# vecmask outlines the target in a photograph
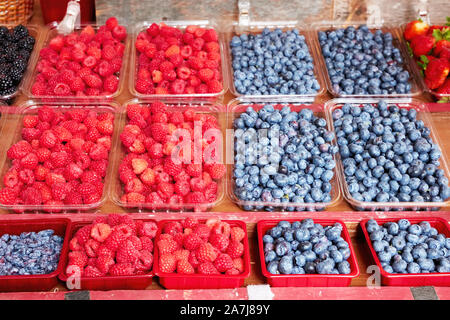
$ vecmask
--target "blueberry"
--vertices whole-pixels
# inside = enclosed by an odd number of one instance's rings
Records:
[[[349,274],[351,273],[351,269],[350,265],[347,261],[343,261],[339,263],[337,269],[338,267],[339,274]]]
[[[267,269],[269,273],[274,274],[279,274],[278,267],[278,263],[279,265],[278,261],[272,261],[267,265]]]

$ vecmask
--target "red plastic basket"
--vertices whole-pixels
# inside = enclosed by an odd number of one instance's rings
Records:
[[[150,285],[151,285],[154,274],[153,269],[150,273],[143,275],[121,276],[107,276],[95,278],[91,278],[81,277],[79,280],[79,288],[73,288],[73,290],[104,290],[102,291],[111,290],[141,290],[145,289]],[[68,262],[68,257],[69,249],[62,258],[63,268],[59,276],[59,279],[64,282],[69,289],[67,281],[72,285],[76,283],[73,279],[69,279],[66,273],[66,269]],[[90,224],[92,222],[79,222],[72,224],[69,235],[71,239],[78,230],[82,227]],[[144,221],[151,221],[155,222],[154,220],[138,219]]]
[[[360,225],[367,243],[371,252],[371,254],[381,274],[381,281],[383,285],[392,286],[450,286],[450,273],[439,273],[405,274],[391,274],[387,272],[382,268],[381,263],[374,249],[368,232],[366,228],[366,224],[369,219],[366,219],[361,221]],[[443,233],[446,237],[450,237],[450,230],[448,222],[441,218],[433,217],[410,218],[406,217],[403,219],[407,219],[414,224],[424,221],[428,221],[432,227],[436,228],[439,233]],[[385,219],[376,219],[377,224],[383,224],[387,222],[396,222],[400,219],[387,218]]]
[[[236,220],[222,220],[228,223],[232,226],[236,226],[241,227],[245,232],[245,236],[243,240],[244,246],[244,254],[243,258],[244,262],[244,270],[242,274],[233,276],[231,275],[212,275],[194,274],[190,275],[173,273],[164,273],[159,270],[159,260],[158,247],[155,240],[154,253],[154,267],[155,275],[159,277],[159,281],[162,286],[168,289],[212,289],[237,288],[244,285],[244,281],[250,274],[250,259],[249,248],[246,225],[244,222]],[[156,237],[158,239],[165,223],[172,221],[181,221],[179,220],[161,220],[158,225],[158,231]],[[200,220],[200,222],[204,222],[206,220]]]
[[[322,225],[323,226],[329,226],[338,223],[343,226],[342,237],[349,245],[351,254],[348,260],[351,268],[351,273],[347,275],[328,274],[311,274],[289,275],[277,275],[269,273],[266,267],[264,255],[264,245],[262,239],[267,230],[277,225],[281,221],[287,221],[291,222],[299,221],[299,219],[283,219],[281,220],[262,220],[257,223],[257,229],[259,253],[261,266],[263,275],[267,278],[267,281],[270,286],[277,287],[342,287],[349,286],[353,278],[359,277],[359,269],[356,260],[355,254],[348,231],[344,223],[340,220],[314,219],[314,222]]]
[[[71,223],[69,219],[64,218],[46,219],[37,218],[39,219],[32,219],[10,220],[0,222],[0,236],[4,234],[9,234],[18,235],[24,232],[37,232],[48,229],[53,229],[56,235],[64,237],[64,240],[60,255],[60,259],[56,270],[50,274],[38,275],[22,275],[0,276],[0,291],[13,291],[17,292],[34,291],[48,291],[55,287],[58,283],[58,275],[63,271],[63,264],[62,259],[67,253],[69,240],[69,231]]]

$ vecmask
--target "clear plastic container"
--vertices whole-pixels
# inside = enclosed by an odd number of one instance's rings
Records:
[[[140,23],[135,26],[131,48],[131,58],[130,69],[129,88],[130,92],[135,96],[141,99],[149,98],[154,99],[179,99],[186,100],[190,99],[197,100],[215,100],[219,97],[223,96],[227,90],[227,82],[226,61],[223,37],[218,27],[214,22],[207,20],[194,20],[188,21],[148,21]],[[139,33],[144,31],[153,23],[163,23],[168,26],[174,27],[184,31],[188,25],[195,25],[204,28],[212,28],[216,30],[219,38],[218,42],[220,47],[221,62],[222,84],[223,87],[221,91],[216,93],[196,94],[144,94],[137,92],[135,87],[137,75],[138,61],[138,53],[135,47],[136,40]]]
[[[316,53],[320,58],[328,91],[335,97],[350,98],[369,98],[376,97],[395,98],[412,97],[421,93],[422,89],[418,84],[415,76],[408,61],[407,52],[405,52],[404,47],[401,43],[402,41],[397,28],[389,25],[385,25],[380,28],[369,28],[370,31],[373,32],[379,29],[384,33],[390,32],[393,37],[393,46],[399,49],[403,60],[403,68],[410,73],[410,78],[409,82],[411,85],[411,89],[410,93],[402,94],[397,93],[387,94],[363,94],[365,95],[338,93],[334,90],[326,65],[318,37],[318,32],[323,31],[327,31],[345,28],[353,25],[356,28],[362,25],[366,25],[366,22],[341,22],[325,21],[323,22],[313,24],[314,34],[314,43]]]
[[[382,266],[377,254],[373,247],[369,234],[366,228],[366,224],[370,219],[365,219],[360,222],[360,226],[363,232],[365,240],[369,248],[372,257],[380,271],[382,284],[389,286],[437,286],[441,287],[446,286],[450,286],[450,272],[444,273],[424,273],[412,274],[408,273],[404,274],[393,274],[386,272]],[[419,218],[414,218],[402,217],[408,219],[411,223],[416,224],[424,221],[428,221],[432,227],[437,229],[439,233],[443,233],[446,237],[450,237],[450,227],[448,221],[442,218],[436,217],[431,217],[426,215],[426,216]],[[377,223],[381,225],[387,222],[396,222],[400,219],[389,218],[384,219],[376,219]]]
[[[369,202],[359,201],[353,198],[349,192],[348,185],[345,178],[342,160],[338,151],[337,156],[337,169],[342,188],[344,199],[355,209],[359,211],[393,211],[410,210],[414,211],[419,210],[437,210],[442,207],[450,205],[450,198],[445,201],[439,202]],[[446,177],[450,177],[450,174],[447,162],[447,156],[445,150],[441,146],[440,140],[435,128],[427,107],[425,104],[418,100],[412,99],[384,99],[389,106],[394,104],[401,108],[414,109],[417,111],[417,119],[423,121],[425,125],[431,131],[430,136],[434,142],[441,150],[442,154],[439,160],[441,163],[440,168],[443,169]],[[329,100],[325,105],[328,124],[333,131],[335,131],[332,113],[335,109],[340,109],[344,104],[348,104],[359,107],[365,104],[372,104],[375,106],[380,99],[342,99]]]
[[[228,197],[241,208],[247,211],[261,211],[265,207],[272,207],[276,209],[272,211],[286,211],[288,207],[303,208],[305,209],[300,211],[320,211],[337,204],[341,197],[337,171],[336,167],[332,170],[334,174],[331,181],[332,189],[330,193],[331,201],[324,203],[282,203],[254,201],[245,201],[238,199],[234,192],[235,186],[235,182],[233,178],[234,164],[234,136],[232,133],[227,135],[229,137],[227,153],[229,159],[227,163],[227,189]],[[286,105],[290,106],[291,110],[296,112],[306,108],[313,110],[315,116],[320,117],[325,119],[325,110],[323,105],[317,104],[307,104],[299,100],[288,103],[281,99],[271,102],[258,100],[252,101],[242,98],[233,99],[228,105],[227,120],[227,130],[233,129],[233,125],[234,119],[238,118],[250,105],[256,110],[260,110],[265,104],[273,104],[274,108],[279,110]],[[327,122],[327,130],[332,130]],[[332,157],[336,162],[336,154]],[[252,207],[250,210],[246,207]]]
[[[348,230],[343,221],[330,219],[313,219],[315,223],[325,226],[330,226],[336,223],[340,224],[343,228],[341,236],[349,245],[350,253],[350,257],[346,260],[349,262],[351,270],[350,274],[292,274],[288,275],[282,274],[272,274],[268,272],[265,261],[263,237],[268,230],[276,226],[281,220],[262,220],[257,223],[257,234],[260,262],[263,276],[266,278],[270,286],[277,287],[341,287],[350,286],[352,279],[358,277],[360,273],[355,253]],[[287,221],[291,222],[299,221],[299,219],[288,219]]]
[[[404,51],[406,52],[406,59],[410,65],[410,69],[413,71],[414,75],[424,91],[428,92],[438,99],[446,98],[450,97],[450,93],[448,94],[438,94],[436,89],[430,89],[425,82],[425,79],[421,70],[417,64],[416,59],[410,53],[408,47],[408,42],[403,35],[406,28],[407,22],[399,27],[399,38]],[[445,26],[446,22],[441,22],[430,24],[430,25],[436,25]]]
[[[109,190],[110,199],[118,206],[130,209],[136,209],[146,212],[150,210],[156,212],[164,211],[169,212],[202,211],[208,210],[220,203],[223,199],[225,191],[225,177],[217,182],[218,186],[217,197],[215,201],[202,204],[188,204],[190,203],[176,204],[130,203],[126,203],[121,200],[123,193],[123,184],[119,178],[119,167],[122,160],[126,155],[125,149],[122,145],[121,139],[117,138],[114,148],[114,157],[113,162],[114,164],[113,173],[110,178],[111,182]],[[183,101],[177,99],[170,101],[163,101],[168,107],[168,111],[184,111],[190,108],[194,109],[200,113],[214,115],[221,126],[224,122],[222,108],[220,105],[208,102],[204,102]],[[146,105],[151,104],[151,100],[145,101],[134,99],[124,104],[120,112],[121,118],[120,123],[117,128],[118,137],[122,133],[123,129],[128,122],[126,111],[127,105],[134,104]],[[223,159],[225,159],[225,143],[223,143]],[[224,132],[222,130],[222,136],[225,140]],[[159,101],[161,100],[152,100]]]
[[[152,270],[144,274],[140,275],[116,276],[107,275],[99,277],[91,278],[80,276],[79,283],[80,287],[74,289],[81,290],[143,290],[151,285],[154,274],[153,267]],[[69,284],[73,284],[65,272],[68,264],[68,255],[70,251],[68,247],[68,249],[62,257],[61,255],[61,262],[62,266],[58,276],[60,280],[64,282],[67,287],[69,279]],[[77,231],[84,226],[91,224],[91,222],[73,222],[68,233],[69,242]],[[137,219],[142,221],[149,222],[155,220]]]
[[[39,107],[47,106],[57,110],[71,110],[75,109],[92,110],[101,113],[112,113],[115,115],[114,126],[114,132],[111,139],[113,147],[117,137],[117,129],[119,121],[117,111],[119,107],[116,103],[111,102],[105,103],[97,103],[93,102],[89,103],[75,102],[50,102],[52,103],[37,102],[29,100],[17,108],[17,114],[11,114],[8,120],[13,121],[12,117],[16,118],[15,129],[14,134],[8,139],[7,148],[0,159],[1,187],[4,187],[3,178],[10,167],[12,162],[6,155],[6,151],[15,143],[21,140],[21,131],[23,127],[22,120],[25,115],[36,114]],[[45,205],[5,205],[0,203],[0,208],[21,213],[42,213],[46,212],[55,213],[71,213],[91,211],[101,206],[105,201],[108,188],[108,184],[111,179],[112,169],[111,161],[114,150],[112,147],[109,153],[109,162],[106,175],[103,179],[104,186],[103,190],[103,194],[99,202],[90,204],[53,206]],[[5,137],[7,133],[3,131],[1,135]]]
[[[30,35],[35,38],[35,43],[32,51],[28,61],[27,67],[24,73],[20,82],[17,86],[16,90],[12,93],[7,95],[1,96],[0,94],[0,100],[4,100],[6,101],[10,100],[14,98],[28,85],[28,81],[31,73],[33,72],[35,64],[34,63],[38,56],[40,50],[40,46],[42,39],[42,32],[41,34],[40,29],[37,25],[27,24],[23,24],[28,30]],[[17,25],[3,25],[10,29],[15,27]]]
[[[47,291],[53,289],[58,283],[58,275],[64,270],[63,257],[67,255],[69,248],[69,231],[71,223],[70,219],[60,218],[45,219],[43,218],[34,218],[32,219],[27,219],[5,220],[0,222],[0,236],[6,234],[15,235],[19,235],[24,232],[37,232],[48,229],[55,230],[54,234],[64,238],[59,261],[56,270],[48,274],[36,275],[16,275],[0,276],[0,291],[5,292],[16,291],[16,292],[39,291]]]
[[[239,29],[239,24],[236,22],[224,30],[225,34],[225,41],[227,64],[227,68],[229,84],[229,88],[232,94],[238,97],[244,97],[250,99],[269,99],[278,99],[286,101],[292,101],[300,99],[303,101],[314,101],[315,97],[323,94],[326,90],[321,64],[315,50],[311,32],[307,27],[297,21],[287,22],[289,21],[273,21],[269,22],[259,21],[251,21],[248,27],[248,31],[242,32]],[[315,94],[296,95],[252,95],[242,94],[237,91],[234,84],[234,75],[232,64],[232,59],[230,46],[230,42],[234,35],[249,34],[260,34],[266,28],[272,30],[279,28],[284,32],[291,30],[297,29],[301,35],[305,36],[305,41],[307,45],[314,64],[314,72],[316,80],[319,82],[320,88]]]
[[[244,246],[244,253],[242,257],[244,261],[244,271],[238,275],[216,274],[209,275],[201,274],[164,273],[159,270],[159,254],[158,247],[155,240],[154,253],[154,271],[156,276],[158,276],[160,284],[167,289],[185,289],[214,289],[237,288],[243,286],[245,279],[249,277],[251,268],[249,246],[246,225],[243,221],[233,220],[223,220],[223,222],[229,223],[231,227],[237,226],[242,228],[246,234],[242,241]],[[177,220],[163,220],[158,223],[158,231],[155,239],[159,239],[162,231],[165,224],[171,221],[179,221]],[[205,220],[200,220],[201,224],[205,222]]]
[[[88,102],[93,100],[100,101],[111,100],[121,94],[123,90],[125,78],[126,78],[127,66],[129,58],[128,54],[131,34],[129,29],[126,25],[122,25],[127,28],[127,38],[121,42],[126,46],[122,57],[122,65],[119,74],[119,80],[118,87],[116,92],[108,95],[94,96],[84,96],[80,97],[74,96],[46,96],[48,95],[37,96],[32,94],[31,90],[38,72],[36,68],[37,64],[40,60],[39,54],[36,54],[35,60],[30,64],[32,72],[29,75],[29,77],[26,81],[27,85],[24,89],[26,95],[31,99],[36,100],[40,100],[48,102],[57,101],[86,101]],[[42,43],[39,49],[39,51],[48,46],[51,40],[57,36],[58,32],[56,28],[56,23],[52,23],[46,27],[43,37]],[[82,25],[79,27],[74,29],[75,32],[79,32],[88,25]],[[93,27],[96,32],[101,27],[98,25],[89,25]]]

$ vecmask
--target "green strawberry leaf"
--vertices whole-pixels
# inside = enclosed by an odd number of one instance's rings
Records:
[[[444,25],[449,26],[450,26],[450,17],[446,17],[447,23]]]
[[[424,70],[426,70],[427,66],[429,62],[429,60],[426,55],[421,55],[420,57],[420,61],[417,62],[417,63],[421,69],[421,71]]]
[[[438,101],[436,102],[441,103],[449,103],[450,101],[450,97],[444,97],[442,98]]]
[[[448,40],[446,41],[450,41],[450,28],[444,28],[445,31],[444,31],[442,35],[443,35],[443,39]]]
[[[443,35],[441,31],[442,30],[436,29],[434,29],[432,33],[432,36],[437,40],[435,41],[439,41],[443,39]]]
[[[414,55],[413,56],[413,51],[411,47],[409,42],[406,42],[407,46],[407,49],[410,56],[413,57]]]
[[[421,61],[427,64],[429,63],[429,60],[427,56],[425,55],[421,55],[420,58]]]

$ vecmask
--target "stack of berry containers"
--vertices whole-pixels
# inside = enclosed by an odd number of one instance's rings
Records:
[[[408,23],[404,23],[406,24],[401,25],[398,31],[399,33],[399,38],[401,41],[402,46],[404,51],[407,52],[407,61],[410,65],[410,68],[413,72],[417,80],[420,85],[422,90],[428,92],[438,99],[449,98],[450,94],[440,93],[437,92],[437,89],[430,89],[425,82],[425,78],[424,77],[423,72],[419,67],[416,60],[413,55],[409,53],[409,48],[408,41],[404,37],[404,32]],[[447,22],[440,21],[440,22],[430,24],[430,26],[434,25],[445,26]]]
[[[122,93],[127,70],[128,54],[131,34],[127,27],[123,25],[126,29],[127,34],[125,38],[119,41],[123,44],[122,64],[119,71],[113,74],[118,77],[117,89],[112,93],[101,93],[94,95],[90,95],[86,93],[81,95],[67,94],[35,94],[32,86],[36,83],[37,76],[40,74],[37,67],[42,59],[38,53],[35,59],[31,65],[32,68],[27,80],[27,85],[24,89],[25,93],[30,99],[48,101],[58,101],[71,100],[73,99],[87,101],[98,100],[111,100]],[[54,23],[47,26],[46,32],[44,33],[42,43],[40,47],[41,53],[44,48],[49,48],[51,41],[60,35],[57,29],[57,25]],[[89,32],[93,32],[97,33],[101,29],[105,30],[106,26],[92,25],[82,25],[74,29],[74,32],[79,34],[87,27],[89,27]]]
[[[73,289],[90,290],[143,290],[152,284],[152,281],[154,274],[153,270],[147,273],[132,275],[123,275],[117,276],[107,275],[99,277],[92,277],[90,278],[81,276],[80,278],[76,279],[76,275],[72,276],[67,275],[66,270],[69,260],[68,256],[69,250],[67,250],[65,255],[61,259],[62,268],[58,276],[60,280],[64,282],[68,286],[72,286],[79,285],[79,287],[73,287]],[[92,223],[93,222],[78,222],[72,224],[68,233],[67,233],[69,241],[73,238],[77,231],[81,228]],[[145,222],[155,221],[153,220],[141,220]]]
[[[48,291],[55,287],[58,283],[58,276],[63,270],[63,258],[68,254],[69,246],[69,231],[71,224],[70,220],[61,218],[51,219],[36,218],[36,219],[7,220],[0,223],[0,236],[5,234],[14,235],[19,235],[28,232],[37,232],[49,229],[54,230],[54,234],[64,238],[57,269],[49,274],[23,275],[16,275],[0,276],[0,291],[15,291],[19,292],[32,291]]]
[[[256,100],[267,99],[278,99],[286,101],[300,100],[305,101],[314,101],[315,97],[322,95],[326,90],[320,62],[315,50],[311,32],[302,24],[298,22],[275,21],[271,22],[256,21],[252,21],[248,27],[243,30],[240,26],[236,23],[224,30],[225,36],[225,40],[227,51],[227,68],[229,84],[229,88],[232,94],[238,97],[243,97]],[[302,51],[302,54],[299,59],[305,62],[309,55],[312,60],[313,68],[313,76],[318,83],[319,88],[313,93],[301,93],[291,94],[273,93],[264,94],[240,93],[235,86],[235,71],[233,67],[233,59],[231,43],[234,36],[240,37],[243,35],[260,35],[266,32],[276,32],[281,30],[284,35],[287,31],[295,33],[298,38],[302,38],[301,42],[305,44],[309,52]],[[282,74],[280,69],[278,76],[284,79],[292,79],[294,74],[287,78],[285,74]],[[283,51],[284,59],[290,60]],[[277,53],[281,52],[281,48],[276,48]],[[275,53],[269,53],[271,57],[275,57]],[[301,70],[304,75],[308,70]],[[291,48],[291,54],[296,54],[297,51],[292,52]],[[266,69],[263,65],[262,72]],[[249,67],[252,64],[248,63]]]
[[[391,202],[361,201],[356,199],[351,195],[344,171],[344,165],[339,151],[337,154],[337,170],[342,187],[343,197],[355,210],[362,211],[397,211],[406,210],[410,211],[423,210],[438,210],[442,207],[447,207],[450,203],[450,199],[445,199],[441,201],[419,202]],[[418,100],[412,99],[392,99],[384,99],[388,107],[396,104],[400,109],[405,109],[409,110],[414,109],[417,113],[416,119],[422,121],[425,127],[429,129],[429,136],[441,152],[440,163],[439,169],[443,170],[444,175],[447,180],[450,176],[450,172],[447,162],[447,156],[444,149],[441,147],[441,143],[433,122],[430,112],[426,105]],[[342,108],[343,105],[348,104],[352,107],[363,108],[364,104],[370,104],[375,107],[380,100],[375,98],[369,99],[351,99],[339,98],[327,102],[325,105],[326,114],[329,127],[336,133],[333,117],[333,111]]]
[[[219,98],[223,97],[227,90],[227,82],[226,61],[224,41],[218,27],[213,21],[204,20],[198,21],[166,21],[160,22],[150,21],[142,22],[135,26],[131,48],[130,76],[129,81],[129,89],[133,96],[143,99],[168,99],[195,100],[202,100],[215,101]],[[220,60],[218,68],[221,75],[221,83],[222,87],[220,91],[216,92],[195,93],[184,93],[178,94],[167,92],[163,94],[155,92],[153,93],[142,93],[142,90],[137,90],[136,85],[139,77],[138,73],[140,61],[140,54],[136,48],[137,41],[141,39],[140,34],[146,32],[152,25],[155,26],[155,23],[160,26],[164,25],[178,29],[183,33],[192,33],[187,31],[188,26],[192,26],[204,29],[214,29],[218,37]],[[150,72],[150,81],[156,88],[160,80],[156,84],[153,80],[154,75]],[[194,55],[191,45],[185,45],[188,43],[183,39],[184,47],[190,47],[191,54]],[[150,62],[157,58],[149,58],[145,59]],[[186,57],[182,56],[187,61],[189,53],[186,53]],[[175,74],[175,78],[181,78]],[[162,75],[162,79],[164,80],[165,75]],[[148,70],[152,70],[151,66]],[[159,70],[157,66],[155,70]],[[167,80],[170,82],[174,80]],[[166,38],[168,41],[170,38]],[[182,47],[180,51],[184,49]],[[169,57],[165,57],[169,60]]]
[[[343,89],[338,89],[332,82],[322,49],[319,37],[319,32],[333,31],[350,27],[357,29],[368,24],[365,22],[352,22],[351,24],[338,22],[324,22],[313,24],[314,33],[313,40],[316,53],[320,60],[321,67],[324,73],[325,81],[329,92],[335,97],[352,98],[361,98],[382,97],[386,98],[401,97],[412,97],[421,93],[421,88],[418,84],[414,73],[408,60],[408,54],[405,50],[402,41],[398,28],[393,27],[388,25],[384,25],[378,28],[366,28],[370,33],[374,34],[381,31],[382,35],[389,33],[393,36],[391,41],[385,40],[381,41],[392,42],[393,49],[397,49],[399,58],[398,67],[401,67],[403,72],[407,71],[409,75],[408,82],[411,88],[409,92],[397,92],[391,88],[392,93],[373,93],[367,92],[363,93],[359,93],[352,90],[352,93],[348,93]],[[344,60],[346,51],[350,50],[348,47],[344,48],[350,40],[346,42],[335,51],[342,53]],[[394,54],[391,50],[386,54],[381,50],[380,54],[384,56],[388,55],[393,58]],[[361,65],[360,60],[354,60],[359,62],[354,65],[356,68]],[[333,60],[332,64],[335,65],[337,62]],[[377,68],[374,72],[380,72]],[[349,67],[345,65],[344,70]],[[386,61],[389,66],[390,61]],[[395,81],[395,76],[391,78]],[[366,59],[364,56],[360,59]],[[370,54],[372,56],[376,59],[374,55]],[[370,79],[365,80],[369,81]]]
[[[111,137],[111,145],[114,145],[117,133],[117,129],[119,122],[117,111],[119,107],[116,103],[110,102],[81,102],[72,101],[58,102],[54,101],[45,103],[41,102],[27,101],[18,108],[15,134],[6,145],[11,146],[23,139],[22,132],[24,128],[23,123],[24,118],[28,116],[35,116],[43,108],[47,107],[55,111],[69,112],[79,110],[96,112],[98,114],[112,114],[114,117],[114,131]],[[0,203],[0,207],[4,209],[9,210],[13,213],[64,213],[89,212],[94,211],[105,202],[109,183],[112,175],[112,168],[111,161],[114,151],[112,148],[108,152],[108,163],[105,176],[102,180],[103,186],[103,193],[98,201],[80,204],[54,204],[50,205],[42,203],[39,205],[23,204],[10,204]],[[6,174],[11,167],[12,161],[7,156],[6,151],[1,162],[1,167],[0,171],[2,180],[1,188],[5,188],[5,180],[3,180]],[[34,181],[34,174],[32,178]]]
[[[158,203],[150,202],[139,203],[135,202],[125,202],[122,197],[125,193],[125,189],[123,184],[119,178],[119,168],[122,161],[127,154],[121,138],[115,140],[114,151],[114,164],[113,173],[110,177],[109,197],[116,205],[131,210],[161,212],[178,212],[201,211],[207,211],[222,201],[225,193],[225,176],[217,181],[217,196],[215,201],[200,204],[196,203],[184,203],[180,204],[174,203],[166,203],[162,204]],[[214,116],[218,121],[222,128],[225,121],[222,110],[222,106],[216,103],[203,101],[183,99],[172,99],[165,103],[168,107],[168,112],[180,111],[183,112],[188,109],[192,109],[201,114],[210,115]],[[127,106],[135,104],[142,106],[147,106],[156,100],[141,100],[136,99],[126,102],[120,111],[120,123],[116,130],[119,136],[129,121],[127,117]],[[223,159],[225,159],[225,143],[222,146]],[[222,139],[225,139],[223,129],[222,131]]]
[[[244,262],[244,269],[242,273],[238,275],[218,274],[193,274],[167,273],[161,272],[159,264],[159,255],[158,246],[155,240],[154,253],[154,271],[156,276],[158,276],[160,284],[167,289],[213,289],[236,288],[243,286],[245,279],[249,277],[251,268],[250,263],[250,256],[247,230],[245,222],[235,220],[222,220],[232,227],[241,227],[245,232],[245,236],[242,240],[244,245],[244,254],[242,258]],[[177,220],[161,220],[158,225],[158,231],[155,239],[159,239],[164,226],[168,222]],[[203,224],[206,220],[199,220]]]
[[[392,286],[450,286],[450,273],[446,272],[442,273],[435,272],[421,273],[406,273],[395,274],[386,272],[383,268],[377,253],[374,248],[370,235],[367,229],[366,224],[370,219],[365,219],[360,222],[360,226],[363,232],[367,245],[368,246],[373,260],[376,264],[381,274],[381,280],[383,285]],[[420,218],[407,218],[411,224],[417,224],[423,221],[429,222],[430,226],[448,238],[450,235],[450,227],[447,220],[437,217],[429,217],[425,216]],[[383,219],[376,219],[376,222],[380,225],[389,222],[397,222],[399,219],[388,218]]]
[[[326,219],[314,219],[314,222],[323,226],[323,227],[332,226],[336,223],[342,225],[342,230],[341,237],[347,242],[350,252],[350,256],[347,260],[350,266],[350,273],[346,274],[272,274],[267,269],[265,258],[265,251],[263,238],[267,231],[276,226],[281,221],[277,220],[262,220],[257,223],[257,232],[260,261],[263,276],[267,278],[267,282],[272,286],[277,287],[341,287],[350,286],[353,279],[359,276],[359,268],[356,259],[355,252],[353,248],[348,230],[344,223],[340,220]],[[287,221],[291,223],[300,220],[288,219]]]
[[[291,202],[283,203],[272,201],[245,201],[240,199],[235,193],[236,188],[235,179],[232,174],[235,168],[234,164],[228,164],[227,181],[227,193],[229,198],[241,208],[248,211],[321,211],[338,203],[341,198],[341,194],[338,177],[338,173],[336,167],[332,168],[333,178],[329,181],[331,185],[330,200],[325,202]],[[259,111],[266,105],[273,105],[275,110],[280,110],[285,106],[289,106],[292,112],[299,112],[303,109],[309,109],[313,111],[314,116],[325,119],[325,110],[323,105],[317,104],[310,104],[301,100],[297,100],[289,102],[283,99],[272,99],[272,101],[266,101],[262,99],[251,101],[245,97],[240,97],[229,102],[227,116],[227,129],[234,129],[234,120],[240,117],[241,114],[245,113],[248,107],[252,107],[255,111]],[[234,140],[228,143],[228,147],[227,154],[229,159],[234,159],[236,155],[235,145]],[[328,123],[325,130],[332,130]],[[336,153],[332,159],[336,161]]]
[[[33,37],[35,40],[34,46],[30,56],[28,59],[27,67],[22,75],[21,79],[14,92],[4,95],[0,95],[0,100],[8,101],[12,99],[17,96],[21,92],[25,92],[26,87],[28,84],[29,78],[35,64],[35,62],[39,55],[40,46],[42,38],[42,34],[38,31],[38,27],[36,25],[26,24],[25,26],[28,30],[29,35]],[[15,28],[15,25],[4,25],[9,29]]]

